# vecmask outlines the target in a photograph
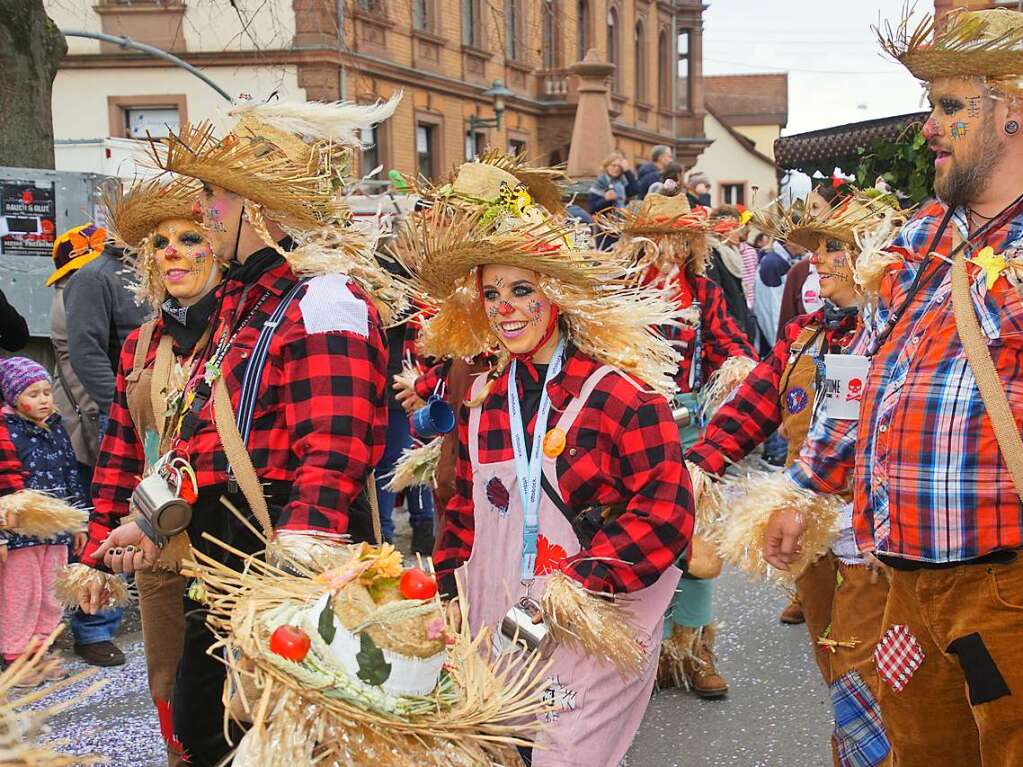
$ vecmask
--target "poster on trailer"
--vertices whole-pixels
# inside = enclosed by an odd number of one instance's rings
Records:
[[[13,181],[0,184],[0,256],[20,256],[51,257],[55,234],[56,209],[53,183],[39,185],[30,181]]]

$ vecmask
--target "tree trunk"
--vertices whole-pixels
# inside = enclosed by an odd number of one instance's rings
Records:
[[[46,15],[42,0],[0,0],[0,105],[0,166],[54,168],[53,125],[51,107],[52,85],[61,60],[67,51],[66,41],[54,22]]]

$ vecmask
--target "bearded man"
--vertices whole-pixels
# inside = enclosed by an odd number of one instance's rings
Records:
[[[935,159],[937,197],[907,222],[890,248],[856,264],[862,279],[871,266],[881,277],[877,333],[862,345],[871,359],[858,420],[820,419],[790,476],[798,485],[826,492],[841,492],[852,478],[856,543],[885,564],[890,583],[881,637],[873,655],[882,681],[878,703],[899,767],[1023,765],[1023,656],[1023,503],[1023,440],[1023,295],[1023,14],[1002,10],[951,13],[939,28],[930,20],[914,30],[906,22],[883,33],[882,45],[928,85],[933,110],[923,131]],[[799,543],[809,521],[790,510],[773,513],[764,538],[764,557],[783,570],[803,558]],[[852,713],[866,725],[877,711]]]

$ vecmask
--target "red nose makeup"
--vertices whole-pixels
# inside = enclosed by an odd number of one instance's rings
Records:
[[[937,121],[932,117],[927,120],[924,125],[922,131],[924,138],[928,140],[938,135],[939,130],[938,128]]]
[[[168,246],[164,251],[166,257],[170,257],[178,255],[177,250],[172,246]]]
[[[513,306],[507,302],[502,302],[498,308],[498,313],[503,316],[508,316],[515,311]]]

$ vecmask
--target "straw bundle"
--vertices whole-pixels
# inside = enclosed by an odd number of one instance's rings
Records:
[[[385,486],[386,490],[396,493],[414,486],[436,487],[436,476],[443,438],[438,437],[423,445],[406,448],[396,463],[393,471]]]
[[[710,376],[706,385],[701,391],[702,407],[702,416],[705,421],[709,421],[717,412],[720,407],[731,398],[734,392],[745,380],[758,363],[754,360],[746,357],[730,357]]]
[[[75,533],[84,531],[88,520],[88,511],[76,508],[53,496],[36,490],[25,489],[0,498],[0,527],[18,534],[46,539],[64,533]]]
[[[269,767],[285,763],[295,767],[309,767],[320,763],[445,766],[451,764],[508,766],[518,764],[513,745],[524,743],[539,726],[538,715],[548,710],[543,700],[545,672],[538,655],[489,657],[490,638],[487,630],[472,638],[466,621],[446,618],[447,652],[446,675],[433,693],[425,697],[392,696],[339,672],[329,661],[326,643],[318,634],[312,636],[310,653],[302,663],[289,662],[269,651],[270,626],[296,620],[329,590],[312,578],[293,574],[216,542],[246,562],[240,573],[197,551],[185,574],[198,579],[206,591],[210,626],[230,660],[225,695],[252,722],[252,730],[240,748],[240,766]]]
[[[577,646],[596,659],[614,666],[623,677],[634,677],[640,674],[646,661],[646,653],[637,638],[638,634],[626,609],[601,595],[589,591],[560,571],[550,576],[540,601],[540,609],[552,637],[559,643]]]
[[[49,684],[44,689],[27,692],[14,699],[16,685],[37,675],[46,665],[45,653],[62,630],[61,625],[39,647],[17,659],[0,674],[0,765],[7,767],[65,767],[94,765],[108,763],[105,758],[94,755],[68,755],[57,750],[68,745],[67,740],[51,740],[40,744],[39,739],[49,736],[48,719],[80,703],[105,685],[105,681],[97,681],[62,703],[33,708],[36,704],[54,694],[79,683],[97,673],[96,669],[88,670],[65,680]]]
[[[104,600],[101,606],[104,609],[127,605],[130,600],[127,588],[123,580],[116,575],[98,570],[81,563],[72,563],[63,568],[54,582],[54,593],[59,603],[66,609],[75,609],[84,601],[84,597],[93,585],[99,585],[104,596]]]
[[[696,513],[695,533],[706,536],[711,535],[715,529],[722,515],[724,504],[722,493],[715,479],[706,473],[697,465],[687,460],[685,463],[693,490]]]
[[[837,537],[839,530],[839,508],[844,502],[840,496],[818,494],[798,487],[785,474],[763,474],[750,476],[733,484],[735,498],[729,497],[727,520],[720,526],[717,535],[718,550],[725,560],[754,577],[791,581],[798,577],[807,566],[825,553]],[[764,559],[762,549],[766,528],[774,513],[790,510],[801,515],[806,527],[799,545],[798,558],[787,571],[774,570]]]

